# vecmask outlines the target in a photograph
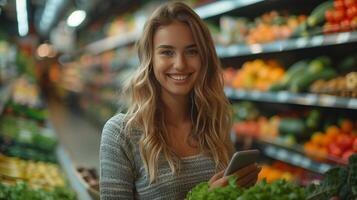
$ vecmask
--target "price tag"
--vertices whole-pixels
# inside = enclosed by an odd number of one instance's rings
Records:
[[[289,98],[289,93],[287,92],[279,92],[277,95],[277,100],[280,102],[286,102]]]
[[[309,168],[311,165],[311,160],[307,158],[303,158],[301,164],[304,168]]]
[[[262,93],[257,91],[252,91],[251,94],[252,99],[256,99],[254,100],[260,99],[260,98],[262,95]]]
[[[226,96],[231,97],[233,97],[233,89],[228,87],[226,87],[225,86],[224,91],[226,95]]]
[[[320,46],[323,42],[324,36],[314,36],[311,40],[311,44],[314,46]]]
[[[259,44],[252,44],[254,45],[250,45],[250,49],[251,53],[256,54],[263,52],[262,51],[262,46]]]
[[[296,45],[298,48],[302,48],[307,46],[308,42],[309,41],[305,38],[300,38],[296,40]]]
[[[336,104],[337,98],[333,96],[322,96],[320,99],[320,104],[326,106],[334,106]]]
[[[308,94],[308,96],[307,94],[305,98],[306,104],[311,105],[316,104],[316,103],[318,99],[318,97],[316,95],[312,94]]]
[[[349,108],[357,109],[357,99],[350,99],[347,106]]]
[[[322,164],[324,163],[320,164],[319,169],[319,170],[321,173],[325,173],[327,171],[332,167],[326,164]]]
[[[337,44],[344,43],[348,41],[349,41],[350,37],[350,32],[344,32],[346,33],[342,33],[338,34],[336,41]]]
[[[277,155],[279,159],[284,160],[288,159],[289,157],[288,151],[287,151],[284,149],[279,149],[281,150],[277,152]]]
[[[247,92],[244,90],[235,90],[235,96],[238,98],[245,98],[247,96]]]

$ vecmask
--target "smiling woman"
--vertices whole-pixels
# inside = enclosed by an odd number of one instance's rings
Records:
[[[125,93],[130,99],[129,109],[126,114],[119,114],[111,118],[106,124],[103,129],[100,152],[101,169],[100,186],[101,199],[183,199],[188,191],[200,182],[209,181],[210,187],[221,187],[227,185],[228,179],[223,173],[233,152],[233,146],[229,135],[232,123],[232,116],[228,101],[223,91],[223,80],[220,63],[215,51],[213,41],[207,27],[195,12],[184,3],[176,2],[171,2],[160,7],[152,14],[145,25],[143,34],[137,44],[140,63],[139,67],[126,88]],[[242,170],[237,171],[232,175],[238,177],[237,184],[241,186],[247,186],[255,184],[259,168],[253,164]]]

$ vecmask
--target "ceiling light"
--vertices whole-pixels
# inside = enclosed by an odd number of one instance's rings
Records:
[[[27,8],[27,4],[26,0],[16,0],[16,9],[18,25],[18,31],[20,36],[25,36],[27,35],[29,30],[28,21]]]
[[[67,19],[67,25],[71,27],[76,27],[80,25],[84,20],[86,17],[86,12],[82,10],[77,10],[73,12],[72,12]]]

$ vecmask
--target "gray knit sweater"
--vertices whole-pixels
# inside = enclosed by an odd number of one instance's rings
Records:
[[[215,173],[215,165],[212,159],[203,155],[198,155],[182,158],[182,164],[180,173],[176,175],[172,173],[167,162],[161,156],[159,164],[157,179],[154,183],[149,184],[148,178],[148,174],[145,169],[140,155],[138,142],[142,134],[141,130],[134,130],[130,137],[124,130],[125,123],[123,114],[118,114],[110,119],[105,125],[103,129],[100,148],[100,194],[101,200],[123,199],[142,199],[149,200],[153,199],[157,200],[162,199],[183,199],[189,190],[197,184],[204,181],[208,181]]]

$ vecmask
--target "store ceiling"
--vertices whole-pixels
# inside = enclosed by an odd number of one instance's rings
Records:
[[[128,0],[107,0],[103,1],[97,0],[23,0],[27,2],[28,17],[30,30],[34,31],[44,38],[48,38],[52,29],[56,27],[59,22],[66,19],[70,13],[78,9],[87,11],[87,18],[84,24],[78,28],[80,29],[93,22],[93,21],[104,20],[113,15],[118,15],[136,5],[140,4],[141,0],[136,0],[132,1]],[[1,27],[6,27],[6,29],[13,29],[17,30],[17,23],[16,0],[0,0],[0,21]]]

